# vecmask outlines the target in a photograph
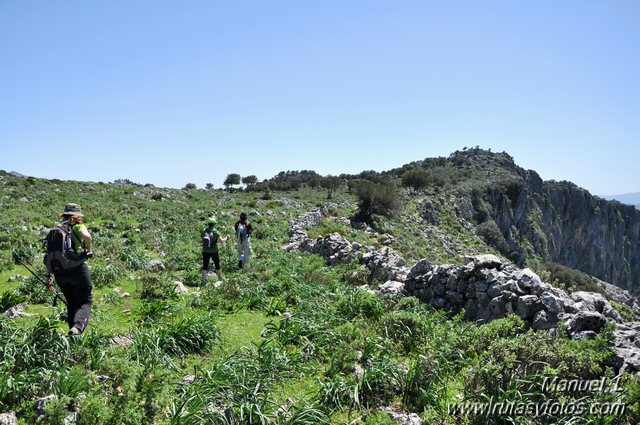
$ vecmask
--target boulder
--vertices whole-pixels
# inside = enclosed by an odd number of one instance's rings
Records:
[[[464,296],[460,293],[456,291],[452,290],[448,290],[445,295],[445,298],[452,304],[459,307],[463,305],[465,301],[465,300]]]
[[[555,327],[556,323],[543,309],[534,314],[533,320],[531,325],[533,329],[538,330],[546,330]]]
[[[608,304],[607,300],[601,294],[590,292],[580,291],[576,291],[571,294],[571,298],[575,303],[575,308],[579,310],[595,312],[603,313],[602,312],[604,308],[605,304]]]
[[[567,322],[567,329],[571,335],[584,331],[591,331],[598,332],[606,325],[607,321],[605,317],[600,313],[592,311],[580,311],[574,315]]]
[[[188,288],[181,282],[179,281],[175,281],[173,282],[175,286],[174,288],[174,292],[184,294],[188,294],[189,292]]]
[[[540,298],[543,306],[546,311],[554,315],[557,315],[564,312],[565,304],[565,300],[557,296],[547,292],[543,294]]]
[[[161,272],[165,270],[165,267],[163,263],[159,260],[150,260],[147,265],[147,269],[152,272]]]
[[[519,286],[525,290],[527,289],[531,291],[535,288],[540,286],[542,282],[539,276],[529,268],[520,271],[516,273],[514,277],[517,282]]]
[[[597,337],[597,333],[593,331],[589,330],[585,331],[583,331],[573,334],[571,338],[575,340],[590,339],[594,339]]]
[[[615,359],[620,370],[625,371],[631,373],[636,373],[640,372],[640,350],[636,349],[622,348],[617,348],[615,356]]]
[[[392,417],[393,421],[399,425],[422,425],[422,420],[418,414],[414,413],[405,413],[400,410],[394,406],[380,408],[381,411],[388,413]]]
[[[472,258],[473,266],[477,269],[494,269],[501,270],[503,265],[502,260],[496,256],[491,254],[487,254],[481,255]]]
[[[10,411],[11,412],[0,414],[0,425],[18,425],[18,421],[16,416],[14,412]]]
[[[624,320],[620,314],[607,302],[606,303],[603,308],[602,313],[606,318],[613,322],[618,323],[622,323],[625,321]]]
[[[530,320],[541,309],[541,305],[540,301],[538,297],[534,295],[526,295],[518,298],[517,301],[517,312],[520,317],[525,320]]]
[[[404,289],[405,284],[401,282],[390,280],[379,286],[376,292],[379,294],[392,295],[394,296],[402,294]]]
[[[422,275],[432,270],[432,266],[431,265],[426,259],[423,259],[419,261],[411,268],[411,275],[413,276],[417,276]]]
[[[490,302],[488,307],[490,312],[491,318],[495,319],[504,317],[507,313],[506,308],[506,303],[505,299],[501,296],[493,297]]]

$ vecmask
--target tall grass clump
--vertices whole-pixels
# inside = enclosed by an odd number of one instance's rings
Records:
[[[180,317],[176,320],[166,326],[161,328],[158,336],[159,340],[159,346],[166,352],[173,355],[181,355],[205,352],[209,350],[218,343],[221,336],[221,332],[216,325],[214,316],[208,314],[206,315],[189,315]]]
[[[167,276],[159,274],[147,273],[141,279],[140,298],[143,300],[159,300],[175,298],[177,296],[174,291],[175,285]]]

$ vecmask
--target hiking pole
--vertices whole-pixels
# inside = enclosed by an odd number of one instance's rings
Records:
[[[20,264],[26,268],[37,280],[44,284],[47,289],[51,291],[54,295],[52,306],[57,306],[57,299],[60,299],[66,306],[68,305],[66,301],[60,293],[51,286],[48,285],[46,281],[45,281],[32,270],[33,266],[31,263],[26,260],[24,261],[18,257],[13,258]]]

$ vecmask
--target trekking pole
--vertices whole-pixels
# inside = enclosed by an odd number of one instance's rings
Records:
[[[68,305],[66,301],[60,293],[51,286],[51,287],[39,276],[36,273],[32,268],[34,268],[32,264],[26,260],[24,261],[18,257],[13,258],[20,264],[26,268],[37,280],[44,284],[46,288],[52,292],[54,296],[52,306],[57,306],[57,299],[61,300],[66,306]]]

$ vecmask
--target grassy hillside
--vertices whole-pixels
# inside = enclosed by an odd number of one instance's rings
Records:
[[[638,423],[640,387],[633,376],[620,377],[621,392],[569,391],[542,388],[544,378],[583,379],[613,379],[611,332],[605,331],[594,340],[575,341],[531,330],[515,315],[481,327],[420,304],[416,299],[379,297],[359,287],[369,280],[356,263],[330,267],[319,256],[279,250],[288,240],[289,221],[327,202],[325,190],[304,187],[294,192],[235,192],[163,189],[143,186],[57,181],[1,176],[0,185],[0,311],[22,301],[28,316],[0,319],[0,413],[14,411],[21,423],[62,423],[71,416],[79,424],[180,424],[203,423],[238,424],[390,424],[393,413],[417,413],[427,424],[542,423]],[[435,263],[459,263],[461,254],[493,252],[461,218],[459,198],[452,194],[433,194],[427,199],[424,194],[403,192],[398,217],[376,219],[377,233],[354,230],[346,219],[355,214],[357,200],[342,187],[332,194],[332,216],[308,233],[313,237],[337,231],[349,239],[378,248],[393,234],[393,247],[411,264],[423,257]],[[92,320],[81,338],[67,338],[65,322],[59,320],[63,305],[51,306],[51,297],[25,269],[13,264],[11,253],[15,247],[36,246],[68,201],[81,204],[94,239],[96,256],[90,263],[94,286]],[[253,271],[238,270],[231,246],[222,249],[222,267],[227,280],[221,285],[200,285],[200,231],[207,216],[215,208],[221,230],[229,232],[240,211],[248,211],[255,230],[253,241]],[[627,402],[625,412],[588,412],[578,415],[567,409],[536,415],[530,411],[502,415],[460,411],[463,402],[579,403]],[[157,273],[146,269],[149,260],[161,260],[166,270]],[[175,280],[185,283],[192,295],[174,293]],[[55,395],[40,409],[34,407],[37,400]],[[43,273],[38,256],[33,263]],[[436,215],[438,226],[428,224]]]

